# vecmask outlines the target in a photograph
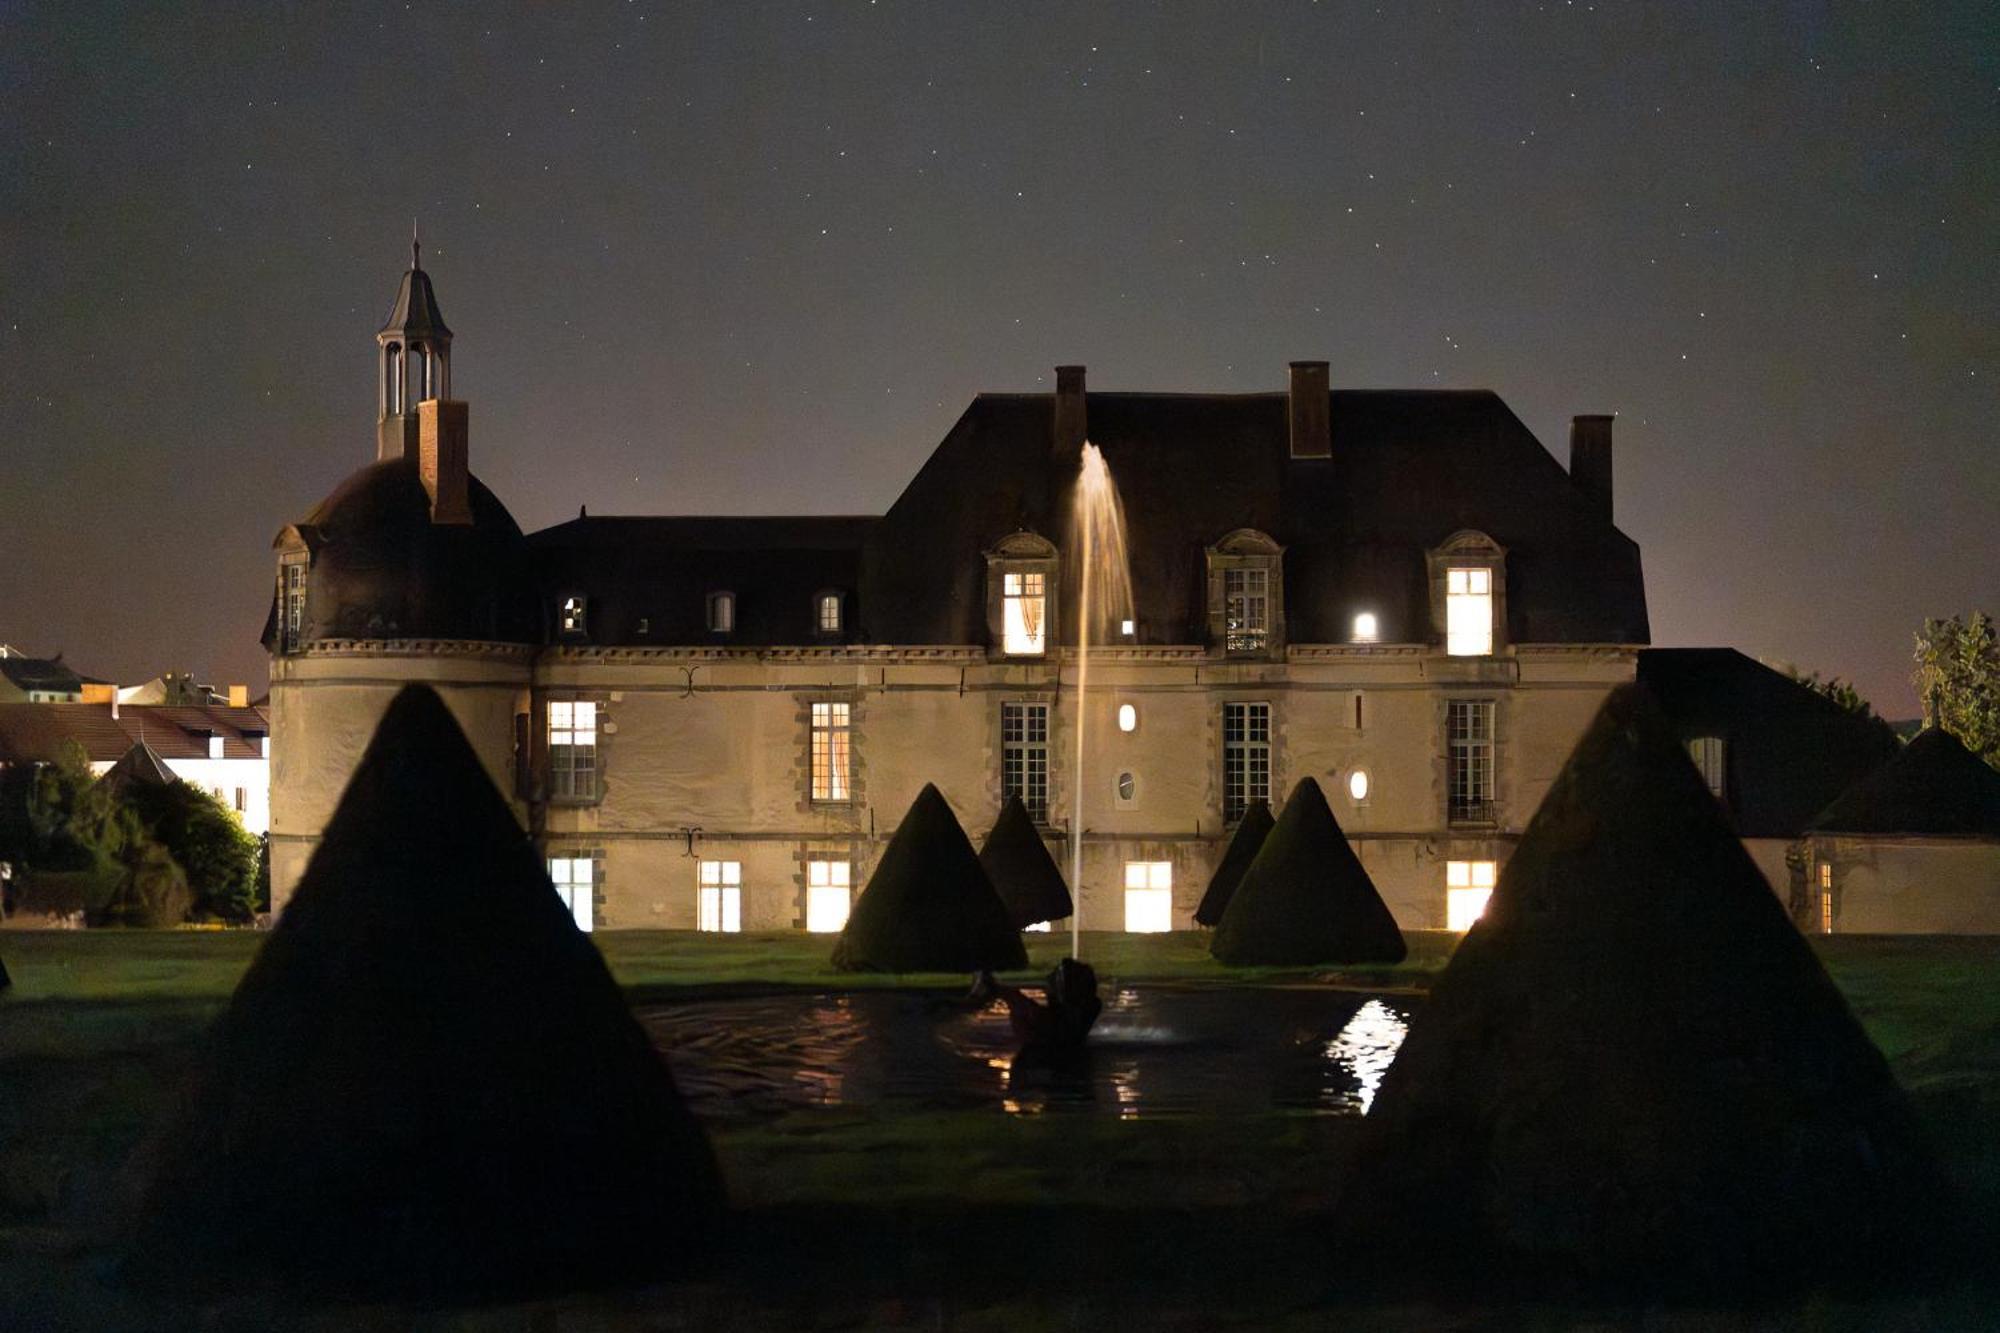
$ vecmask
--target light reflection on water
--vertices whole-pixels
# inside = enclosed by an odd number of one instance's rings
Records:
[[[769,1115],[810,1107],[988,1108],[1009,1114],[1083,1113],[1128,1119],[1199,1112],[1236,1113],[1276,1110],[1309,1114],[1364,1115],[1402,1039],[1410,1001],[1315,989],[1176,989],[1126,986],[1113,989],[1084,1053],[1055,1065],[1020,1058],[1003,1005],[974,1011],[940,998],[901,992],[769,996],[689,1001],[643,1008],[637,1015],[673,1065],[677,1079],[699,1115],[730,1118]]]

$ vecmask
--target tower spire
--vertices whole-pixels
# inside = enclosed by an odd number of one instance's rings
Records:
[[[418,221],[413,218],[410,262],[385,325],[377,332],[379,377],[377,460],[415,456],[418,445],[417,428],[418,406],[426,400],[450,398],[450,331],[443,320],[430,277],[421,267],[421,237]]]
[[[412,256],[411,267],[412,271],[421,271],[420,254],[420,236],[418,220],[413,217],[412,241]]]

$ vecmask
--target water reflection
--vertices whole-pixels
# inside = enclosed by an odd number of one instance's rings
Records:
[[[1021,1056],[1003,1004],[972,1011],[948,1000],[900,992],[771,996],[693,1001],[642,1008],[638,1015],[658,1046],[671,1056],[678,1082],[698,1113],[713,1117],[761,1116],[814,1107],[984,1108],[1015,1115],[1078,1113],[1132,1118],[1200,1113],[1237,1114],[1275,1109],[1311,1114],[1365,1114],[1403,1036],[1407,1001],[1314,989],[1268,990],[1175,989],[1125,986],[1114,989],[1082,1055],[1055,1064]]]
[[[1369,999],[1325,1048],[1326,1058],[1354,1084],[1352,1090],[1341,1094],[1351,1100],[1361,1115],[1368,1112],[1385,1073],[1394,1059],[1407,1033],[1407,1024],[1399,1014],[1379,999]]]

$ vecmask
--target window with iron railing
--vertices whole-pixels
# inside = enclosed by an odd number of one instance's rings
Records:
[[[1451,822],[1486,823],[1495,821],[1494,780],[1495,754],[1494,720],[1495,704],[1490,700],[1452,700],[1447,703],[1446,729],[1449,764],[1448,814]]]

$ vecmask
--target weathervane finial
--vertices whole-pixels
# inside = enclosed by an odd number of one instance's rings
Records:
[[[420,243],[418,223],[417,219],[413,218],[412,243],[412,271],[420,271]]]

